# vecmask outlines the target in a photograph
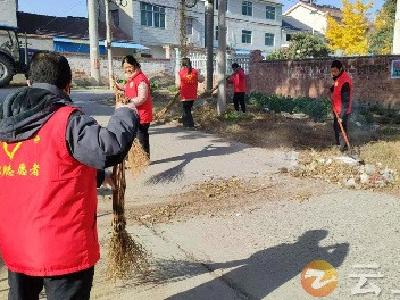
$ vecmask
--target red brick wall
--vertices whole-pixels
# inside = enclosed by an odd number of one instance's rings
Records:
[[[313,98],[324,97],[329,97],[329,89],[332,84],[332,79],[330,73],[330,68],[333,58],[296,60],[274,61],[262,61],[258,51],[254,51],[251,58],[249,78],[252,92],[262,92],[270,94],[280,94],[295,97],[309,97]],[[391,79],[390,74],[391,63],[393,59],[400,59],[400,56],[376,56],[374,57],[360,57],[342,58],[340,59],[353,79],[353,99],[366,102],[374,103],[379,102],[391,107],[396,106],[400,106],[400,79]]]

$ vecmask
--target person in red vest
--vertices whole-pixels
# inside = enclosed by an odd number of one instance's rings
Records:
[[[86,115],[78,108],[74,106],[69,96],[72,74],[67,59],[55,53],[35,53],[30,66],[29,77],[32,85],[18,90],[12,93],[0,103],[0,253],[8,270],[9,300],[37,299],[45,286],[48,300],[70,299],[90,299],[94,268],[100,257],[97,227],[97,182],[99,178],[98,171],[117,164],[123,161],[134,140],[138,125],[138,116],[135,108],[131,105],[119,105],[111,117],[107,127],[101,127],[96,120]]]
[[[194,123],[192,113],[192,109],[194,102],[198,97],[198,83],[203,81],[203,79],[196,69],[192,68],[191,62],[189,58],[182,58],[182,68],[179,73],[178,81],[177,85],[180,92],[183,109],[182,122],[183,120],[183,126],[187,128],[194,128]]]
[[[331,92],[332,94],[331,98],[332,110],[334,117],[334,125],[335,141],[342,151],[347,150],[348,146],[344,144],[345,145],[340,146],[340,141],[341,131],[339,123],[342,123],[345,132],[348,137],[349,131],[349,121],[352,110],[352,80],[348,73],[344,69],[342,63],[338,60],[333,60],[331,67],[331,72],[333,79],[334,83],[331,88]]]
[[[233,84],[234,94],[233,99],[235,111],[239,111],[239,105],[244,114],[246,110],[245,105],[246,82],[245,74],[243,69],[236,63],[234,63],[233,65],[232,63],[233,74],[229,77],[228,78],[228,83],[232,83]]]
[[[139,112],[140,122],[138,134],[138,139],[150,159],[149,126],[153,119],[153,106],[150,83],[149,79],[142,72],[140,64],[133,56],[129,55],[124,58],[122,63],[123,65],[125,76],[127,80],[124,86],[117,85],[117,88],[125,92],[125,96],[129,101],[130,103],[134,104],[138,111]]]

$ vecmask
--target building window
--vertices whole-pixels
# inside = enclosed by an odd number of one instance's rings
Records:
[[[113,24],[118,27],[119,25],[119,10],[117,9],[109,11],[111,12],[111,16]]]
[[[248,16],[252,16],[252,2],[248,1],[243,1],[242,4],[242,15]]]
[[[218,40],[219,36],[219,30],[217,25],[215,28],[215,40],[219,41]]]
[[[292,39],[292,35],[290,34],[286,34],[286,42],[290,42]]]
[[[185,30],[187,35],[192,35],[193,33],[193,18],[186,18]]]
[[[276,16],[276,11],[275,7],[267,6],[266,9],[266,18],[268,19],[275,20]]]
[[[265,36],[265,45],[270,46],[274,46],[275,35],[270,33],[266,33]]]
[[[242,43],[244,43],[251,44],[252,40],[252,33],[251,31],[243,30],[242,31]]]
[[[141,2],[141,25],[145,26],[161,28],[165,29],[165,7],[153,5],[149,4],[150,3]]]

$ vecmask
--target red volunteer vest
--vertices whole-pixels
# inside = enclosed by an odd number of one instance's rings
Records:
[[[130,99],[134,98],[138,96],[138,88],[140,83],[145,82],[148,86],[149,90],[148,97],[144,103],[141,106],[137,107],[139,114],[140,120],[140,124],[147,124],[151,123],[153,119],[153,115],[152,111],[153,107],[150,86],[150,82],[148,78],[141,72],[140,72],[127,82],[125,86],[125,96]]]
[[[191,73],[189,73],[189,68],[185,67],[179,73],[180,78],[181,82],[181,99],[182,101],[189,100],[196,100],[198,96],[198,71],[194,69],[193,68]]]
[[[342,103],[342,98],[341,94],[342,88],[345,83],[349,83],[350,87],[350,100],[349,107],[346,113],[346,114],[350,114],[352,105],[351,106],[352,99],[351,95],[352,89],[352,80],[348,73],[344,72],[335,80],[334,85],[334,89],[332,95],[332,109],[339,115],[341,115]]]
[[[96,179],[97,173],[95,169],[84,165],[77,161],[69,154],[66,141],[66,131],[68,119],[71,114],[76,108],[66,106],[59,109],[55,113],[33,138],[22,142],[8,144],[0,141],[0,250],[5,263],[12,272],[22,273],[33,276],[51,276],[64,275],[77,272],[94,266],[99,259],[99,249],[97,229],[97,198]]]
[[[243,69],[240,69],[239,72],[235,73],[231,76],[231,80],[233,84],[234,88],[234,93],[242,93],[246,92],[246,80],[245,76],[244,71]]]

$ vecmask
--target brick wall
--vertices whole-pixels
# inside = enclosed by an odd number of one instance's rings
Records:
[[[63,53],[67,58],[70,64],[73,74],[73,82],[77,85],[91,82],[90,77],[90,59],[88,54]],[[143,58],[139,60],[142,66],[143,72],[150,77],[164,73],[172,75],[174,74],[175,61],[164,59]],[[106,57],[101,57],[100,64],[101,79],[103,84],[108,84],[108,66]],[[120,78],[123,78],[122,57],[114,57],[113,61],[114,69],[114,74]]]
[[[330,69],[332,58],[297,60],[275,61],[262,61],[260,55],[260,51],[253,51],[251,56],[250,71],[249,78],[251,87],[251,91],[279,94],[295,97],[303,97],[305,96],[313,98],[324,97],[329,97],[329,89],[332,84]],[[391,63],[393,59],[400,59],[400,56],[377,56],[375,57],[358,57],[342,58],[341,60],[346,67],[353,80],[353,99],[356,100],[372,103],[380,102],[389,107],[400,107],[400,79],[391,79],[390,74]]]

